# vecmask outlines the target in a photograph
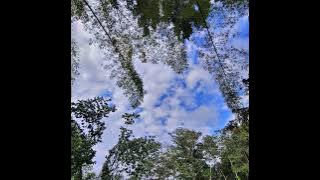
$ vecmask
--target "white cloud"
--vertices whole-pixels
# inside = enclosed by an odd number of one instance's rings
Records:
[[[247,51],[249,49],[248,38],[236,38],[238,39],[234,39],[232,43],[235,48],[242,49]]]
[[[214,85],[211,75],[205,71],[199,66],[195,65],[191,65],[188,73],[179,75],[174,73],[170,68],[162,64],[140,64],[136,64],[139,73],[142,75],[145,90],[149,93],[144,96],[144,101],[141,105],[144,111],[140,113],[142,121],[133,125],[132,128],[137,136],[154,135],[158,137],[158,140],[164,143],[169,143],[170,139],[167,133],[172,131],[178,127],[183,127],[203,132],[205,134],[210,134],[211,128],[216,125],[218,120],[217,107],[203,105],[192,111],[188,111],[180,105],[182,101],[187,104],[194,103],[194,95],[192,91],[195,87],[196,83],[201,81],[202,85],[197,88],[197,91],[202,91],[213,94],[216,94],[218,91]],[[175,91],[169,98],[165,98],[158,107],[154,107],[161,95],[166,94],[168,89]],[[176,79],[184,79],[186,82],[186,88],[177,85]],[[163,125],[159,119],[160,118],[166,119],[166,123]]]
[[[212,79],[213,81],[212,75],[211,75],[206,71],[202,68],[196,65],[195,65],[190,68],[191,69],[187,77],[186,76],[186,81],[187,83],[189,88],[194,88],[194,87],[198,81],[202,81],[207,84],[213,83]]]
[[[144,97],[143,104],[142,102],[141,107],[147,109],[152,108],[157,99],[164,93],[166,89],[170,87],[170,86],[173,82],[174,78],[177,76],[170,67],[167,66],[161,63],[158,64],[142,63],[135,61],[135,66],[138,73],[140,74],[144,84],[144,88],[147,92]]]
[[[103,57],[101,53],[97,47],[88,44],[88,40],[91,35],[83,30],[83,26],[79,23],[75,23],[73,30],[75,35],[75,39],[79,47],[80,52],[79,56],[80,58],[80,62],[79,69],[80,75],[76,77],[75,83],[72,88],[72,100],[80,99],[91,98],[96,96],[102,93],[106,90],[112,89],[114,85],[113,81],[108,78],[106,71],[102,68],[101,64],[103,61]]]
[[[206,92],[208,94],[219,96],[219,92],[214,83],[213,77],[207,72],[197,65],[191,65],[187,73],[181,75],[177,74],[169,67],[161,63],[157,64],[143,63],[135,59],[134,64],[137,71],[140,74],[144,84],[144,88],[147,92],[144,97],[143,103],[139,107],[144,109],[140,114],[142,120],[130,126],[136,136],[156,135],[160,142],[169,143],[170,139],[167,133],[172,131],[178,127],[183,127],[200,131],[204,134],[210,134],[212,129],[219,123],[219,112],[222,108],[215,105],[202,105],[190,111],[179,105],[183,102],[191,106],[195,104],[193,91],[199,81],[201,82],[196,91]],[[118,141],[119,128],[124,125],[121,115],[128,111],[129,103],[122,90],[116,86],[114,81],[109,79],[108,75],[101,65],[104,61],[103,56],[98,47],[88,45],[89,34],[83,30],[82,24],[75,24],[73,30],[80,49],[80,74],[77,78],[72,89],[72,100],[96,97],[100,95],[108,90],[112,95],[112,102],[116,105],[117,111],[111,114],[109,118],[104,118],[107,128],[103,135],[103,143],[99,144],[95,147],[96,153],[94,171],[99,173],[105,160],[105,157],[109,149],[113,147]],[[157,107],[154,106],[162,95],[166,93],[169,88],[174,92],[169,98],[165,98],[161,104]],[[177,86],[176,79],[183,79],[186,83],[186,87]],[[158,118],[166,118],[164,125]],[[192,48],[191,44],[188,48]]]
[[[93,148],[96,150],[96,156],[94,160],[98,162],[94,166],[94,171],[98,173],[100,171],[106,155],[108,151],[113,145],[117,143],[118,137],[118,130],[123,123],[121,119],[122,114],[127,111],[126,107],[129,105],[128,101],[124,96],[121,89],[116,86],[114,80],[110,80],[106,71],[101,64],[104,62],[103,55],[97,46],[87,44],[90,37],[89,33],[83,30],[83,26],[79,23],[75,23],[73,29],[74,37],[78,44],[80,51],[79,58],[80,56],[80,65],[79,69],[80,75],[76,79],[72,88],[72,100],[75,101],[79,99],[83,99],[92,98],[98,96],[102,94],[108,90],[112,93],[112,102],[116,104],[117,111],[111,114],[109,118],[105,118],[104,120],[106,123],[107,128],[103,135],[103,143],[97,145]]]

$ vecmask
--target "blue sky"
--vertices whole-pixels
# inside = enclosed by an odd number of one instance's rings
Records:
[[[155,135],[159,141],[165,144],[170,144],[169,138],[167,133],[172,131],[178,127],[183,127],[200,131],[204,134],[213,134],[215,130],[220,129],[225,126],[226,123],[233,118],[222,97],[212,75],[205,71],[197,61],[198,55],[194,44],[201,45],[202,39],[195,37],[193,41],[185,41],[188,54],[189,67],[187,71],[182,74],[177,74],[169,67],[161,63],[157,64],[134,62],[135,67],[137,71],[141,76],[144,84],[144,88],[147,92],[141,105],[138,109],[132,110],[127,99],[123,94],[122,90],[115,85],[115,80],[109,79],[108,74],[101,66],[105,60],[98,47],[87,43],[91,36],[85,32],[81,23],[75,23],[73,33],[78,43],[80,50],[80,74],[72,88],[72,100],[91,98],[97,96],[103,96],[112,98],[112,102],[116,105],[117,111],[104,120],[107,127],[103,135],[103,143],[97,145],[95,148],[97,152],[95,159],[97,163],[94,167],[94,171],[99,172],[109,149],[117,143],[120,126],[125,126],[121,118],[122,113],[135,111],[140,113],[141,117],[135,124],[129,127],[133,130],[135,136]],[[237,26],[241,33],[240,38],[234,40],[233,42],[239,46],[246,48],[248,47],[248,17],[241,19]]]

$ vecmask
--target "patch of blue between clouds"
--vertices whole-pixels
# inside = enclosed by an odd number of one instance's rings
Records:
[[[214,93],[214,94],[210,93],[209,89],[209,85],[205,84],[201,80],[196,82],[196,84],[191,90],[190,94],[192,97],[192,102],[188,102],[182,97],[177,97],[180,101],[179,107],[187,112],[191,112],[197,110],[200,106],[205,106],[217,111],[218,115],[217,125],[213,127],[208,127],[211,129],[211,133],[214,134],[216,130],[218,130],[224,127],[231,115],[230,110],[225,108],[224,100],[221,94]],[[167,90],[159,97],[157,101],[154,105],[155,108],[160,106],[164,103],[167,98],[172,98],[175,94],[175,90],[178,88],[182,88],[183,90],[187,90],[186,80],[181,78],[177,78]],[[189,63],[194,64],[199,63],[194,59],[197,59],[197,53],[192,53],[192,49],[189,55]],[[162,117],[157,119],[157,121],[160,121],[161,125],[165,126],[169,117]],[[200,40],[196,43],[202,43]],[[212,83],[216,83],[213,80]]]
[[[111,98],[112,97],[112,93],[109,91],[108,90],[104,91],[104,92],[100,94],[100,96],[105,97]]]
[[[248,16],[246,16],[242,18],[241,19],[239,23],[239,30],[242,38],[243,37],[249,37],[249,25]]]
[[[115,106],[116,107],[115,101],[114,103],[112,100],[112,93],[109,91],[107,90],[98,95],[101,97],[107,98],[111,99],[111,101],[107,103],[111,106]]]
[[[224,100],[221,94],[211,94],[207,91],[199,91],[199,89],[203,89],[202,84],[204,82],[198,81],[195,86],[191,91],[191,95],[193,99],[191,104],[185,101],[184,101],[183,97],[180,97],[181,102],[179,105],[181,108],[188,112],[194,111],[201,106],[205,106],[210,107],[214,110],[216,110],[218,114],[218,118],[217,123],[214,127],[208,127],[211,129],[211,133],[214,134],[216,130],[218,130],[224,127],[232,114],[228,108],[224,108],[225,106]],[[181,78],[176,78],[170,87],[159,97],[157,101],[154,105],[155,108],[161,106],[165,99],[175,96],[175,90],[178,88],[186,89],[187,87],[185,79]],[[238,38],[243,38],[247,39],[249,35],[249,26],[248,17],[245,17],[240,20],[238,27],[239,27],[240,35]],[[193,47],[188,53],[188,57],[189,63],[195,65],[199,64],[198,59],[198,51]],[[189,39],[197,46],[203,46],[206,40],[202,37],[193,36]],[[160,121],[161,125],[165,126],[169,117],[165,116],[166,117],[161,117],[155,120]],[[100,95],[106,97],[112,97],[111,92],[106,91]],[[145,110],[142,108],[138,108],[133,111],[139,114]],[[139,123],[142,119],[139,119],[135,122]],[[188,69],[186,73],[190,73]],[[205,89],[207,89],[206,85],[204,85]],[[212,83],[216,83],[213,80]]]
[[[164,117],[162,117],[158,118],[158,121],[160,121],[161,125],[165,126],[167,124],[168,116]]]
[[[190,51],[189,49],[188,55],[187,53],[189,60],[190,60],[192,64],[199,64],[198,57],[199,53],[197,49],[193,48]],[[200,47],[204,45],[205,43],[205,39],[202,37],[196,36],[193,34],[192,36],[191,34],[190,40],[193,44]],[[187,41],[184,42],[187,43]]]
[[[222,129],[226,124],[230,118],[232,114],[228,108],[224,108],[225,104],[224,99],[221,94],[217,95],[218,94],[211,94],[206,91],[197,91],[200,87],[202,82],[198,81],[193,89],[191,93],[193,97],[193,101],[191,104],[183,100],[183,97],[180,97],[181,102],[179,106],[188,112],[194,111],[201,106],[206,106],[211,107],[216,109],[218,114],[218,119],[217,123],[214,127],[210,127],[212,135],[217,130]],[[176,79],[174,85],[167,89],[167,91],[162,94],[159,98],[154,107],[158,107],[161,106],[165,99],[173,96],[174,94],[173,88],[180,87],[186,89],[185,79]],[[249,33],[249,26],[248,17],[243,17],[240,21],[238,26],[240,34],[238,38],[248,39]],[[199,64],[198,57],[198,51],[192,47],[188,53],[189,63],[194,64],[194,65]],[[203,46],[206,40],[202,37],[198,37],[192,36],[191,41],[197,46]],[[167,117],[162,117],[158,119],[162,125],[165,125],[167,121]],[[215,83],[214,81],[211,83]]]
[[[144,109],[140,107],[139,107],[137,108],[136,108],[134,112],[137,113],[141,113]]]

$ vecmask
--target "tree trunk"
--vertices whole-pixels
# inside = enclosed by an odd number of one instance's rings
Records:
[[[219,170],[222,175],[224,178],[224,180],[227,180],[226,176],[225,176],[221,170]]]
[[[233,169],[233,166],[232,161],[228,158],[230,162],[231,166],[231,169]],[[237,172],[234,172],[236,176],[236,179],[239,180],[239,178]]]

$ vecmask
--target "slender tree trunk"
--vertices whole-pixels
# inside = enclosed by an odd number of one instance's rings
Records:
[[[226,176],[225,176],[221,170],[219,170],[222,175],[224,178],[224,180],[227,180]]]
[[[236,175],[236,179],[239,180],[239,176],[238,176],[237,172],[234,171],[235,175]],[[231,169],[233,169],[233,165],[231,160],[228,158],[230,162],[231,166]]]

